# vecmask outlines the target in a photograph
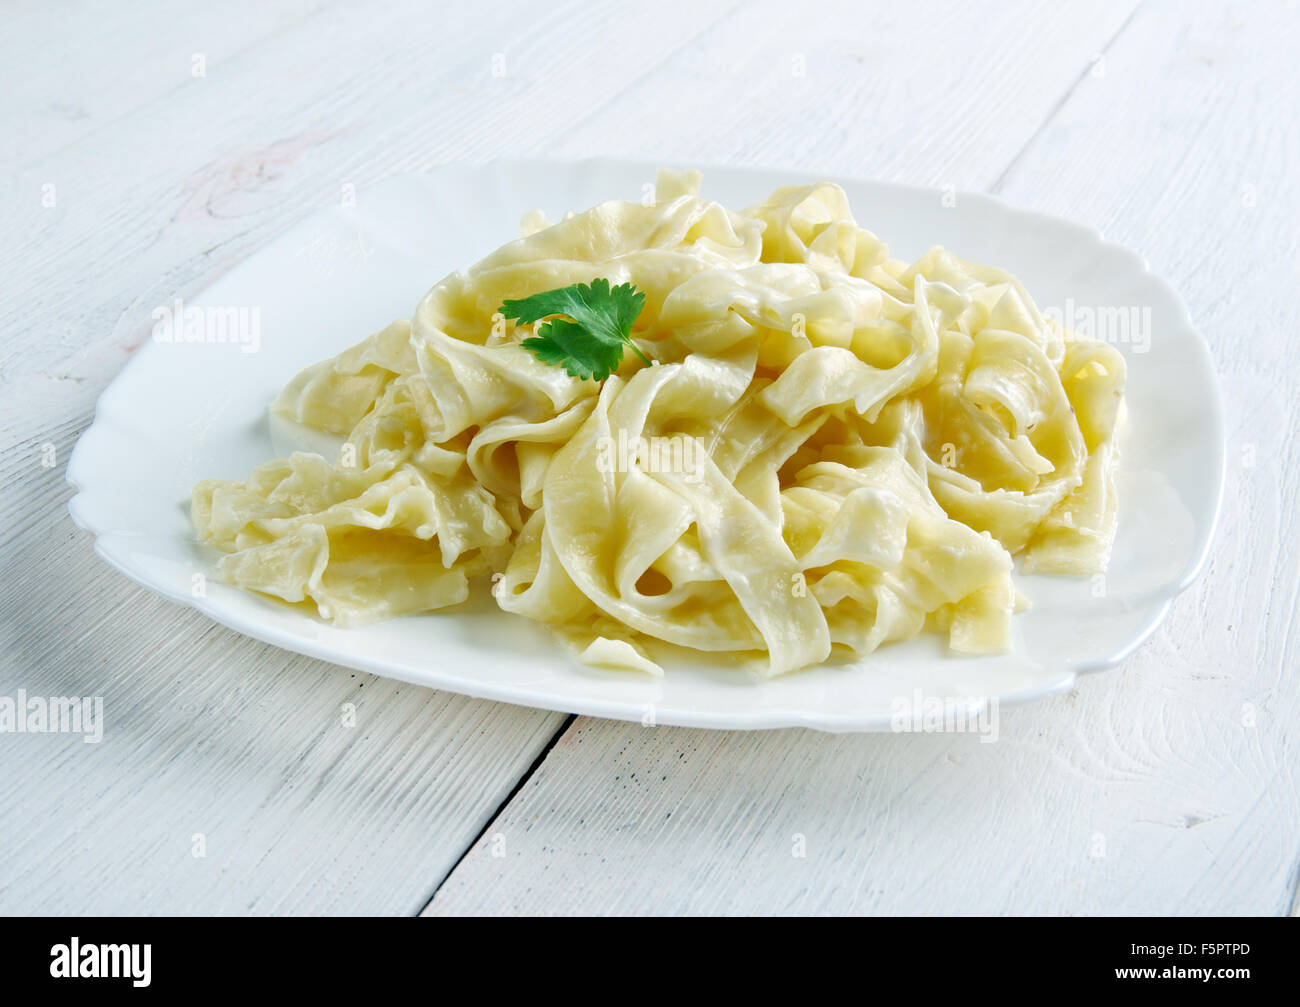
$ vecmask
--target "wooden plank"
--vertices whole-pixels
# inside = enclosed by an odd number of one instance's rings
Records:
[[[57,150],[93,132],[111,128],[117,118],[173,90],[223,72],[225,62],[256,43],[290,29],[325,6],[324,0],[296,0],[268,3],[263,0],[233,0],[218,7],[192,7],[186,16],[178,17],[176,4],[161,0],[138,0],[110,11],[93,5],[61,5],[55,17],[46,3],[26,4],[19,10],[8,4],[4,17],[6,29],[0,36],[0,64],[6,68],[6,101],[0,109],[0,164],[24,163]]]
[[[1118,670],[1087,678],[1067,697],[1003,713],[1000,742],[982,745],[971,736],[824,737],[805,732],[725,734],[579,720],[439,891],[426,913],[1053,913],[1178,914],[1295,912],[1300,823],[1293,732],[1298,702],[1296,630],[1300,585],[1295,499],[1300,490],[1300,362],[1287,345],[1300,320],[1294,289],[1297,140],[1280,110],[1300,105],[1300,84],[1286,40],[1295,34],[1293,9],[1220,4],[1143,6],[1123,31],[1079,25],[1076,47],[1048,50],[1070,85],[1033,62],[1011,89],[1051,91],[1054,110],[1024,149],[975,180],[1013,201],[1094,223],[1139,250],[1183,292],[1220,363],[1230,418],[1230,466],[1224,518],[1210,567],[1152,640]],[[950,160],[941,148],[909,166],[923,182],[959,173],[967,148]],[[942,102],[918,102],[908,112],[913,122],[943,115]],[[1037,34],[1028,26],[996,47],[1028,51]]]
[[[9,914],[414,914],[565,718],[406,686],[269,649],[90,570],[83,540],[61,532],[57,549],[32,542],[37,566],[53,560],[64,577],[24,578],[25,598],[4,598],[5,612],[32,625],[6,660],[0,695],[102,696],[106,729],[99,745],[68,734],[0,735],[0,802],[6,823],[0,872],[0,911]],[[56,589],[66,579],[82,585],[71,599]]]
[[[987,4],[952,2],[882,6],[843,0],[809,6],[762,0],[731,13],[673,59],[656,67],[613,101],[599,107],[562,136],[554,152],[578,157],[607,149],[610,136],[621,139],[630,118],[637,128],[618,148],[629,156],[797,168],[958,190],[981,191],[1011,161],[1136,9],[1138,0],[1114,0],[1086,5],[1030,2]]]

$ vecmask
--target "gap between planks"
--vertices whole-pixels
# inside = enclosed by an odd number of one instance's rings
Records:
[[[1019,164],[1026,153],[1056,118],[1091,72],[1091,65],[1085,65],[1070,86],[1065,89],[1046,116],[1032,132],[991,184],[987,190],[990,195],[997,195],[1010,174]],[[1118,28],[1098,51],[1092,59],[1104,58],[1132,24],[1137,14],[1144,4],[1145,0],[1138,0]]]
[[[429,910],[438,893],[464,860],[478,845],[521,790],[540,768],[552,750],[577,720],[577,714],[570,713],[552,735],[529,767],[519,778],[494,811],[486,818],[483,826],[440,879],[430,893],[416,916],[422,916]]]

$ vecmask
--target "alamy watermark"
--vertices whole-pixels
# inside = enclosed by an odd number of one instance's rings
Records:
[[[103,697],[56,697],[28,696],[25,689],[19,689],[15,696],[0,696],[0,733],[55,733],[82,734],[84,743],[97,744],[102,740],[104,724],[103,714],[104,704]]]
[[[978,733],[981,743],[997,742],[999,735],[999,700],[995,697],[926,695],[919,687],[909,695],[895,696],[891,702],[891,730],[897,733]]]
[[[637,469],[649,472],[682,474],[687,482],[698,483],[703,481],[707,455],[705,449],[695,438],[682,434],[631,438],[625,429],[621,429],[617,437],[603,436],[597,440],[597,470],[603,473],[617,472],[624,473]]]
[[[1150,350],[1151,336],[1151,306],[1082,305],[1067,297],[1062,307],[1051,306],[1042,309],[1043,315],[1079,338],[1095,340],[1119,347],[1129,347],[1134,354],[1144,354]]]
[[[156,307],[151,314],[153,320],[152,337],[158,343],[197,343],[238,345],[243,353],[256,353],[260,347],[260,308],[256,306],[186,306],[182,299],[178,298],[172,304]]]
[[[151,944],[116,944],[84,943],[77,937],[73,937],[66,943],[51,945],[49,975],[53,978],[109,978],[130,979],[133,987],[142,988],[151,984]]]

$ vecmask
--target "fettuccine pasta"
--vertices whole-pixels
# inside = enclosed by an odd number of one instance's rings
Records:
[[[1009,648],[1012,615],[1023,603],[1013,582],[1013,555],[1027,572],[1082,575],[1105,570],[1115,527],[1116,432],[1122,419],[1123,359],[1110,345],[1077,339],[1043,316],[1015,277],[934,248],[912,264],[891,258],[884,244],[854,221],[843,190],[832,184],[785,187],[740,213],[698,197],[699,173],[661,173],[655,203],[610,201],[551,225],[531,214],[522,237],[432,287],[411,316],[296,376],[271,406],[277,415],[346,439],[336,458],[301,452],[259,467],[245,482],[204,481],[194,489],[191,513],[200,538],[222,552],[218,572],[229,583],[304,606],[341,627],[457,605],[483,577],[501,609],[546,624],[587,665],[659,673],[652,642],[755,657],[770,676],[824,662],[836,647],[860,654],[933,628],[960,654],[996,653]],[[503,302],[598,278],[635,285],[646,301],[630,335],[652,366],[630,351],[606,381],[579,380],[520,345],[533,331],[500,315]]]

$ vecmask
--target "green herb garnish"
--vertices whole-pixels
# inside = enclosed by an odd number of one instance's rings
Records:
[[[562,366],[573,377],[602,381],[621,364],[625,345],[630,348],[647,364],[654,363],[630,340],[631,327],[643,308],[646,295],[627,282],[611,289],[608,279],[594,278],[590,285],[578,284],[533,295],[523,299],[505,301],[500,310],[504,317],[525,324],[548,319],[536,328],[534,336],[523,340],[522,346],[544,363]]]

